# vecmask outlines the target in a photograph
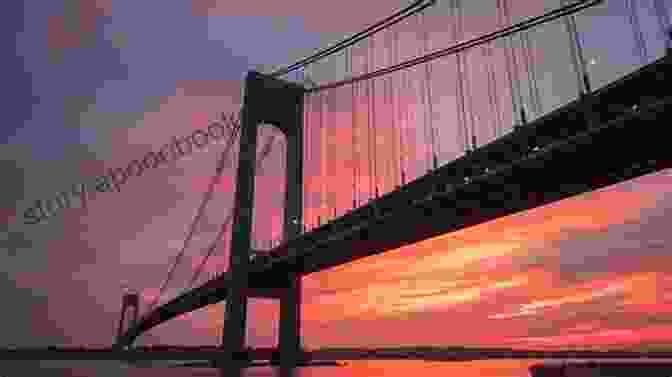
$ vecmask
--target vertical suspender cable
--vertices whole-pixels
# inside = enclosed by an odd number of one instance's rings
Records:
[[[303,179],[302,199],[303,207],[303,224],[301,224],[301,234],[306,231],[305,227],[306,219],[308,218],[307,211],[310,206],[309,196],[307,191],[310,186],[308,183],[309,181],[308,175],[309,177],[310,168],[307,161],[310,161],[309,147],[308,147],[310,139],[309,129],[311,122],[310,115],[311,117],[311,101],[312,93],[305,93],[303,97],[304,108],[303,109],[304,113],[303,130],[303,145],[302,147],[304,152],[302,155],[303,161],[302,163],[304,168],[302,173]],[[305,78],[302,74],[301,83],[305,82]]]
[[[371,200],[374,192],[374,173],[373,175],[374,167],[373,163],[372,122],[372,111],[373,107],[372,100],[372,80],[368,80],[366,89],[367,95],[367,103],[368,107],[367,116],[367,129],[368,163],[369,167],[368,171],[369,179],[369,200]],[[367,58],[366,62],[367,72],[373,72],[372,61],[372,41],[370,38],[367,44]]]
[[[542,109],[540,94],[539,88],[537,83],[536,66],[536,59],[535,59],[530,38],[530,30],[523,32],[523,35],[525,43],[524,50],[526,54],[528,63],[528,68],[530,75],[530,85],[532,104],[537,117],[541,116],[543,110]]]
[[[514,85],[511,90],[515,92],[518,108],[515,115],[520,118],[520,124],[525,124],[527,120],[522,94],[522,90],[520,86],[520,74],[516,55],[513,43],[513,36],[507,38],[507,43],[512,69],[513,77],[512,77]],[[507,25],[512,25],[512,18],[507,0],[501,0],[501,8],[503,15],[503,17]]]
[[[569,36],[571,58],[575,73],[577,75],[578,91],[578,95],[587,95],[588,89],[585,85],[584,77],[586,76],[585,66],[578,50],[578,36],[573,15],[568,15],[563,17],[566,29]],[[568,0],[561,0],[561,5],[565,6]]]
[[[424,77],[419,80],[420,90],[420,98],[423,112],[423,143],[424,161],[427,165],[425,172],[431,171],[431,150],[429,145],[428,147],[428,138],[431,145],[431,136],[429,131],[428,122],[426,90],[427,83],[425,81],[423,86],[423,79],[427,79]],[[424,55],[423,43],[424,45],[424,37],[418,38],[418,34],[422,34],[422,18],[418,15],[415,33],[416,39],[416,44],[420,39],[420,42],[417,47],[419,51],[418,56]]]
[[[333,111],[333,99],[334,91],[326,91],[326,104],[327,121],[325,122],[326,130],[326,156],[325,156],[327,175],[327,179],[331,180],[336,176],[333,167],[333,146],[334,142],[332,133],[334,112]],[[335,209],[333,198],[334,198],[332,185],[328,184],[326,185],[327,195],[327,218],[331,219],[332,214]]]
[[[306,195],[306,208],[311,209],[310,214],[305,213],[304,218],[304,223],[308,223],[306,228],[312,228],[310,223],[314,214],[312,209],[315,208],[314,197],[312,190],[314,189],[314,183],[315,175],[314,162],[315,160],[313,155],[314,151],[314,146],[311,146],[314,141],[314,132],[315,104],[315,94],[311,93],[305,99],[309,105],[308,109],[309,121],[304,127],[306,131],[305,140],[306,157],[304,159],[305,166],[310,166],[310,168],[305,170],[310,172],[310,186],[304,186],[310,190],[307,192],[304,191]]]
[[[382,145],[387,146],[388,132],[389,132],[387,126],[389,120],[391,120],[389,108],[391,101],[391,97],[388,95],[391,89],[390,84],[389,75],[381,79],[382,83],[382,100],[383,98],[382,114],[384,115],[382,123],[381,138],[383,141]],[[381,148],[381,158],[383,165],[381,175],[381,191],[386,193],[388,180],[391,172],[391,165],[392,161],[387,157],[387,148]],[[389,30],[385,30],[381,35],[383,37],[382,52],[384,56],[383,61],[383,66],[390,66],[388,61],[389,57]]]
[[[391,111],[392,116],[393,138],[394,136],[393,144],[395,147],[395,151],[394,155],[395,161],[392,161],[397,169],[395,173],[394,182],[399,182],[398,186],[402,185],[400,176],[401,176],[402,167],[401,160],[401,143],[397,144],[401,137],[399,125],[401,119],[398,115],[399,112],[398,97],[395,92],[396,85],[391,77],[391,82],[392,112]],[[392,35],[391,42],[391,64],[397,64],[399,61],[397,52],[398,38],[398,30],[395,28]]]
[[[320,204],[320,211],[318,217],[318,225],[321,225],[327,203],[326,197],[327,191],[326,181],[328,177],[327,174],[326,148],[325,121],[326,92],[324,93],[320,93],[320,123],[319,127],[320,143],[320,175],[321,181]]]
[[[646,64],[648,57],[646,46],[640,24],[636,4],[631,0],[624,0],[624,5],[628,14],[628,18],[632,28],[636,47],[638,53],[642,64]]]
[[[521,52],[521,57],[523,69],[525,73],[527,80],[528,93],[530,102],[530,113],[537,115],[534,103],[533,80],[533,69],[531,66],[530,57],[528,53],[527,42],[527,31],[520,32]]]
[[[465,116],[465,127],[467,130],[467,145],[471,144],[469,150],[473,151],[477,148],[476,129],[476,124],[474,106],[469,77],[469,73],[468,64],[464,65],[463,79],[464,85],[463,92],[465,99],[469,101],[469,120],[472,127],[466,127],[466,113]],[[459,15],[458,19],[458,23],[460,31],[460,37],[464,38],[464,18],[462,12],[462,7],[461,0],[456,0],[457,4],[458,4],[457,9]],[[462,58],[466,61],[466,55]]]
[[[514,82],[514,76],[512,67],[511,46],[511,37],[506,37],[504,41],[505,42],[504,51],[506,73],[509,84],[509,86],[512,104],[513,117],[512,119],[515,127],[515,125],[518,112],[517,108],[516,97]],[[504,10],[503,0],[497,0],[497,11],[499,22],[501,28],[505,28],[508,24]]]
[[[426,100],[427,106],[427,115],[430,131],[430,139],[432,150],[432,164],[433,170],[438,169],[437,144],[433,121],[434,115],[433,111],[431,87],[431,68],[432,62],[426,62],[425,65]],[[424,32],[423,33],[423,54],[425,55],[429,53],[430,46],[429,45],[429,29],[426,20],[426,10],[423,10],[419,15]]]
[[[402,97],[405,92],[405,84],[406,76],[405,70],[401,72],[401,80],[399,94],[395,97],[397,100],[397,114],[394,115],[397,120],[396,125],[398,126],[399,142],[399,168],[401,185],[405,185],[405,150],[403,134],[404,130],[403,126],[404,120],[402,115],[403,97]],[[399,34],[397,30],[394,35],[394,58],[396,62],[399,62]]]
[[[670,30],[670,21],[668,12],[664,4],[665,0],[654,0],[654,5],[659,24],[664,42],[667,49],[672,49],[672,35],[668,35],[668,33],[672,33],[672,30]]]
[[[484,46],[483,51],[484,57],[486,60],[486,64],[488,84],[488,95],[491,108],[494,113],[493,124],[493,134],[495,138],[499,137],[502,133],[502,123],[499,102],[497,96],[497,84],[495,74],[494,74],[492,45]]]
[[[588,94],[592,91],[584,57],[580,38],[577,30],[575,17],[573,14],[564,17],[565,23],[570,39],[570,45],[572,56],[573,64],[579,80],[579,94],[584,95]],[[563,6],[567,4],[569,0],[562,0],[562,4]]]
[[[396,133],[397,129],[396,124],[398,120],[396,117],[396,111],[394,91],[394,83],[393,79],[394,75],[390,75],[388,79],[389,85],[389,101],[390,111],[389,111],[391,122],[391,136],[392,154],[391,158],[388,158],[388,162],[390,166],[389,174],[389,178],[391,182],[390,187],[398,186],[396,180],[399,175],[399,173],[395,171],[398,165],[398,149]],[[388,55],[389,59],[388,66],[391,66],[397,63],[394,56],[395,40],[395,32],[394,30],[390,33]]]
[[[369,81],[371,81],[371,94],[370,98],[372,106],[371,111],[371,116],[372,120],[371,123],[373,134],[373,177],[375,181],[375,198],[378,198],[379,194],[379,185],[377,171],[377,161],[378,157],[377,152],[377,140],[375,109],[375,77]],[[371,48],[372,60],[371,64],[375,70],[375,52],[374,37],[371,37]]]
[[[458,137],[460,137],[464,143],[464,151],[469,153],[469,139],[465,109],[464,90],[464,81],[462,65],[462,55],[459,51],[456,55],[457,63],[457,79],[458,83],[456,86],[458,105]],[[455,40],[456,44],[461,40],[459,22],[459,15],[457,9],[459,5],[457,0],[453,0],[451,8],[454,19],[453,26],[454,24],[453,32]]]

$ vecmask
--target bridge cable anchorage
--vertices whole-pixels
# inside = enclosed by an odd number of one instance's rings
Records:
[[[430,61],[425,63],[426,114],[427,122],[429,126],[431,149],[431,162],[432,170],[436,170],[438,168],[437,145],[436,134],[433,122],[434,114],[433,109],[431,85],[431,69],[432,62]],[[421,26],[420,28],[423,33],[423,55],[427,55],[430,51],[429,30],[426,20],[426,12],[422,11],[419,15],[419,19]]]
[[[227,141],[227,145],[221,156],[212,179],[194,218],[190,226],[182,247],[176,256],[174,263],[169,270],[166,278],[161,286],[157,295],[149,306],[148,310],[152,310],[156,305],[160,299],[173,275],[177,266],[184,255],[189,244],[195,233],[196,226],[203,215],[207,204],[211,200],[215,186],[219,181],[222,172],[230,153],[232,147],[238,135],[236,130],[241,128],[240,118],[235,124]]]

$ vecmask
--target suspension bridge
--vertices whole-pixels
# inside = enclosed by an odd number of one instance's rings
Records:
[[[251,71],[246,75],[243,107],[229,134],[226,146],[181,248],[154,301],[140,316],[138,294],[125,295],[115,347],[126,350],[141,334],[178,316],[226,300],[225,329],[219,355],[233,363],[236,354],[246,351],[247,306],[249,298],[268,298],[280,301],[279,345],[273,356],[283,365],[297,365],[302,351],[300,331],[301,277],[352,261],[670,167],[664,120],[672,113],[672,41],[669,3],[653,0],[654,28],[645,29],[635,0],[561,0],[532,17],[515,19],[511,0],[496,0],[486,27],[470,28],[465,2],[458,0],[419,0],[366,29],[289,66],[265,73]],[[236,169],[235,196],[222,225],[182,293],[160,302],[179,263],[183,260],[217,184],[229,165]],[[255,207],[256,179],[264,173],[269,154],[280,146],[284,155],[285,182],[280,215],[282,232],[263,238],[254,223],[278,217],[259,212]],[[618,65],[614,59],[602,64],[619,68],[609,76],[601,73],[589,57],[590,34],[580,24],[612,12],[627,20],[601,33],[627,35],[633,40],[628,55],[635,62]],[[230,233],[228,270],[204,277],[205,266]],[[260,129],[269,128],[282,134],[260,140]],[[540,35],[552,36],[552,42],[541,42]]]

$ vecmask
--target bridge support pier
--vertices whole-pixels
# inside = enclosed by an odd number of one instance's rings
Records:
[[[301,296],[301,277],[293,273],[288,277],[289,285],[280,302],[279,346],[280,354],[280,363],[281,367],[290,367],[295,365],[301,355],[302,351],[300,332]]]
[[[248,275],[249,271],[254,201],[256,157],[258,129],[261,124],[272,124],[282,131],[286,139],[286,190],[284,218],[284,240],[291,239],[299,235],[302,229],[303,199],[303,98],[305,89],[301,86],[255,72],[249,72],[246,77],[241,129],[239,158],[231,243],[230,268],[231,279],[226,306],[226,314],[222,344],[225,351],[233,359],[234,353],[245,351],[246,322],[249,286]],[[301,278],[296,272],[288,271],[287,276],[277,282],[282,292],[280,299],[281,310],[279,343],[281,363],[287,367],[295,364],[297,355],[301,349],[300,340],[300,332]]]

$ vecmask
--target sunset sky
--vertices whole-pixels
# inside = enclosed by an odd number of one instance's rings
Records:
[[[114,339],[124,285],[141,291],[146,303],[154,297],[181,244],[225,145],[223,141],[129,181],[120,192],[96,195],[86,208],[69,208],[38,225],[24,224],[23,212],[35,203],[128,163],[171,141],[206,127],[221,114],[239,111],[242,79],[249,69],[266,70],[289,63],[358,30],[408,4],[402,0],[283,1],[159,0],[26,0],[3,11],[2,36],[16,35],[3,50],[11,57],[3,64],[4,124],[0,131],[0,163],[4,194],[0,199],[0,293],[4,297],[1,346],[79,345],[108,346]],[[522,347],[619,346],[668,346],[672,341],[672,287],[668,206],[672,210],[672,175],[665,171],[320,272],[304,277],[303,342],[305,347],[411,345],[489,345]],[[307,98],[306,115],[305,223],[310,227],[336,210],[340,216],[354,200],[367,202],[377,181],[382,193],[399,184],[402,169],[410,180],[426,172],[433,148],[442,164],[464,153],[458,110],[454,56],[432,63],[432,122],[438,142],[432,147],[426,112],[417,94],[423,90],[422,71],[392,77],[393,83],[408,90],[385,98],[384,80],[377,81],[373,111],[364,84],[355,86],[354,129],[352,87]],[[606,4],[576,19],[593,85],[598,87],[662,55],[665,47],[653,0],[635,0],[645,46],[638,49],[623,0],[606,0]],[[511,130],[513,122],[512,98],[505,81],[503,45],[497,44],[490,60],[483,59],[483,49],[465,53],[470,99],[466,105],[479,145]],[[578,92],[562,20],[530,34],[540,96],[536,114],[528,73],[519,72],[523,101],[532,118],[569,102]],[[263,241],[280,236],[284,146],[278,142],[257,180],[255,239]],[[143,335],[140,343],[218,344],[222,333],[224,303],[183,316]],[[166,293],[168,299],[182,290],[231,207],[234,168],[230,165],[218,187],[195,240]],[[395,34],[377,36],[374,65],[366,65],[367,44],[352,51],[355,74],[423,53],[409,23],[398,26],[402,48],[395,56],[383,47]],[[278,303],[252,300],[248,344],[269,347],[277,342]],[[497,29],[497,17],[491,0],[465,0],[463,40]],[[441,1],[422,21],[429,32],[428,51],[455,43],[448,0]],[[560,6],[559,0],[511,0],[512,22]],[[306,71],[315,82],[327,82],[347,75],[346,60],[335,59]],[[222,245],[208,266],[207,275],[224,270],[228,264],[227,246]],[[499,109],[488,103],[488,67],[492,63]],[[374,151],[367,129],[372,111],[377,113],[378,148]],[[376,174],[370,169],[369,158],[375,154]],[[264,127],[261,141],[274,131]],[[667,4],[667,21],[672,17],[672,6]]]

